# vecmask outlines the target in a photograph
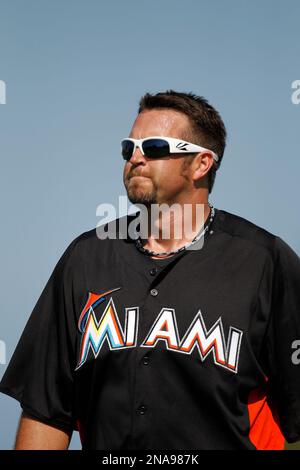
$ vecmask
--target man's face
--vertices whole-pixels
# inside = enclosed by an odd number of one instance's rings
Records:
[[[189,166],[185,160],[193,158],[192,157],[179,154],[157,159],[153,159],[143,156],[139,148],[136,148],[135,152],[129,161],[125,163],[123,178],[129,200],[134,204],[140,203],[145,205],[166,203],[170,205],[176,202],[183,202],[185,194],[188,194],[192,184],[188,175]],[[190,125],[188,118],[185,114],[169,109],[155,109],[144,111],[137,116],[130,133],[129,137],[137,139],[140,139],[152,136],[167,136],[181,139],[188,129]]]

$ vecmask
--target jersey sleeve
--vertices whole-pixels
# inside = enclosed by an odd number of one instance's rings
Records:
[[[295,359],[295,346],[300,341],[300,257],[280,238],[276,236],[276,259],[272,290],[272,299],[269,326],[265,340],[269,369],[269,382],[271,398],[275,404],[282,433],[288,442],[294,442],[300,439],[300,364]]]
[[[72,255],[77,239],[75,239],[66,250],[55,267],[31,314],[6,370],[0,384],[0,391],[18,400],[25,413],[45,423],[68,431],[76,428],[76,423],[73,403],[74,389],[75,350],[76,322],[72,306]]]

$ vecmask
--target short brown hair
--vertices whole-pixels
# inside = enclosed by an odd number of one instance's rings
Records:
[[[187,130],[187,134],[180,137],[186,140],[214,151],[219,157],[218,163],[213,165],[207,175],[208,179],[208,188],[210,193],[213,187],[217,170],[220,166],[223,156],[226,144],[226,129],[223,121],[217,110],[212,106],[208,102],[204,97],[198,96],[192,93],[177,92],[173,90],[168,90],[165,92],[160,92],[156,94],[147,93],[140,99],[138,113],[147,110],[159,108],[170,108],[184,113],[189,119],[191,124],[191,129]]]

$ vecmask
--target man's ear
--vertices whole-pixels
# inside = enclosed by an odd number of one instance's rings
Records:
[[[196,182],[201,179],[206,175],[207,175],[214,163],[213,157],[211,153],[209,152],[202,152],[198,154],[197,154],[191,163],[192,179]]]

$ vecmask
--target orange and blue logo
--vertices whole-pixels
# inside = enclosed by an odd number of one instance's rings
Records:
[[[106,300],[110,294],[122,288],[119,287],[100,294],[97,294],[89,292],[88,299],[79,318],[78,325],[79,331],[82,332],[82,336],[80,348],[79,361],[75,370],[77,370],[87,361],[89,350],[92,350],[95,360],[97,357],[106,339],[111,350],[122,348],[136,347],[137,329],[138,308],[126,308],[125,330],[123,332],[112,297],[111,296],[99,321],[97,320],[94,309],[98,305]]]

